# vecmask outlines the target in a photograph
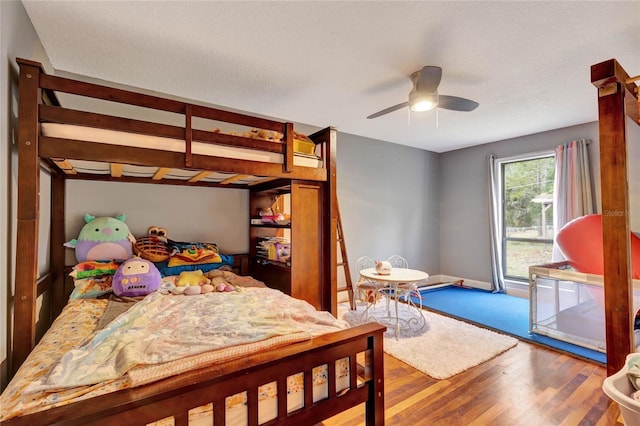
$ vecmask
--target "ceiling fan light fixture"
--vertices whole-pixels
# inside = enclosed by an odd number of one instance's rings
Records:
[[[409,98],[409,104],[412,111],[421,112],[430,110],[436,107],[438,98],[437,93],[428,94],[416,92],[411,92]]]
[[[472,111],[480,105],[474,101],[456,96],[442,95],[438,95],[438,89],[441,79],[442,71],[441,67],[433,66],[425,66],[421,70],[414,72],[411,76],[413,87],[409,94],[407,101],[389,107],[368,116],[367,119],[373,119],[390,113],[409,106],[411,111],[421,112],[431,110],[435,108],[457,111]]]

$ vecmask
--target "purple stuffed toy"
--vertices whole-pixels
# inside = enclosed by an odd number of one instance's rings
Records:
[[[161,284],[161,276],[159,271],[153,263],[145,259],[135,257],[126,261],[118,268],[113,278],[112,285],[113,292],[118,296],[144,296],[153,292],[159,289]]]

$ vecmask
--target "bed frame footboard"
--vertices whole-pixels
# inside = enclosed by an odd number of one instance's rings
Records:
[[[375,322],[314,338],[309,341],[295,344],[172,377],[147,385],[120,391],[8,420],[2,425],[62,424],[66,425],[79,424],[105,425],[124,424],[146,424],[173,417],[167,424],[189,425],[189,410],[210,404],[214,425],[226,425],[226,398],[246,391],[246,415],[249,425],[258,425],[258,387],[273,382],[277,383],[277,416],[262,425],[311,425],[365,402],[366,425],[384,425],[383,335],[385,327]],[[290,413],[287,408],[287,378],[298,373],[304,374],[303,407]],[[327,365],[327,397],[314,403],[312,374],[314,367]],[[348,358],[349,370],[349,386],[342,390],[336,390],[336,361]]]

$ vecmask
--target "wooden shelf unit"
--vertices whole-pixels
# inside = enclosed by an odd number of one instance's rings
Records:
[[[270,287],[278,289],[291,296],[305,300],[320,310],[323,306],[322,297],[324,272],[322,258],[324,243],[323,236],[326,231],[322,219],[323,186],[315,182],[292,180],[280,180],[250,190],[250,214],[253,219],[261,209],[266,208],[289,213],[291,217],[291,223],[287,225],[269,224],[250,224],[250,272],[253,277],[262,281]],[[284,237],[286,229],[290,230],[291,257],[288,263],[271,260],[257,254],[258,238]],[[288,197],[282,196],[288,193]]]

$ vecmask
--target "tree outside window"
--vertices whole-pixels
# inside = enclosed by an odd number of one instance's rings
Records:
[[[555,159],[553,154],[543,156],[502,163],[502,177],[503,259],[504,277],[519,280],[528,280],[528,268],[532,265],[538,265],[551,262],[554,235],[553,224],[553,190],[555,170]]]

